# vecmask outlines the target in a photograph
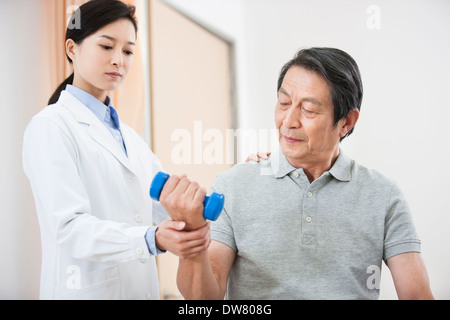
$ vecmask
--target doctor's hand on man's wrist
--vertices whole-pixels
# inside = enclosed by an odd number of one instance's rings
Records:
[[[192,258],[198,255],[208,248],[211,242],[210,229],[210,222],[205,223],[201,228],[191,231],[185,231],[186,222],[180,221],[175,221],[167,220],[159,224],[155,234],[155,242],[158,249],[162,251],[169,251],[175,255],[183,259],[187,259]]]

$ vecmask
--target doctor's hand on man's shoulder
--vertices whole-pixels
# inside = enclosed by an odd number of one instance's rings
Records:
[[[210,228],[210,222],[208,222],[198,229],[197,230],[185,231],[186,222],[180,221],[166,220],[159,224],[155,234],[155,243],[158,249],[164,251],[169,251],[180,258],[185,259],[193,258],[207,249],[211,243]]]

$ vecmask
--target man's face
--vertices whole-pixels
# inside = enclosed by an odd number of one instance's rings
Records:
[[[334,108],[331,99],[331,91],[325,79],[318,73],[294,65],[287,72],[278,94],[278,100],[275,111],[275,119],[276,125],[279,130],[279,140],[282,151],[292,165],[299,167],[306,164],[313,165],[330,157],[338,150],[342,126],[340,122],[334,127]]]

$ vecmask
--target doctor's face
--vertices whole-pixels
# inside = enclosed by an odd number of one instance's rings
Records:
[[[73,63],[75,75],[73,85],[78,87],[91,94],[103,102],[106,97],[107,91],[113,91],[117,89],[127,76],[133,62],[133,54],[135,49],[136,33],[134,26],[128,19],[121,19],[106,26],[84,39],[82,43],[78,45],[70,39],[66,42],[66,50]]]

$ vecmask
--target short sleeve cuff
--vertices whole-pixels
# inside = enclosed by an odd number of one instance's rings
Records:
[[[410,240],[412,241],[398,243],[385,247],[383,257],[384,261],[386,261],[390,258],[396,255],[409,252],[421,252],[421,244],[420,240]]]
[[[214,224],[211,227],[211,239],[219,242],[223,243],[228,246],[236,252],[237,252],[237,247],[234,240],[234,237],[229,235],[229,234],[220,230],[216,228],[213,228]]]

